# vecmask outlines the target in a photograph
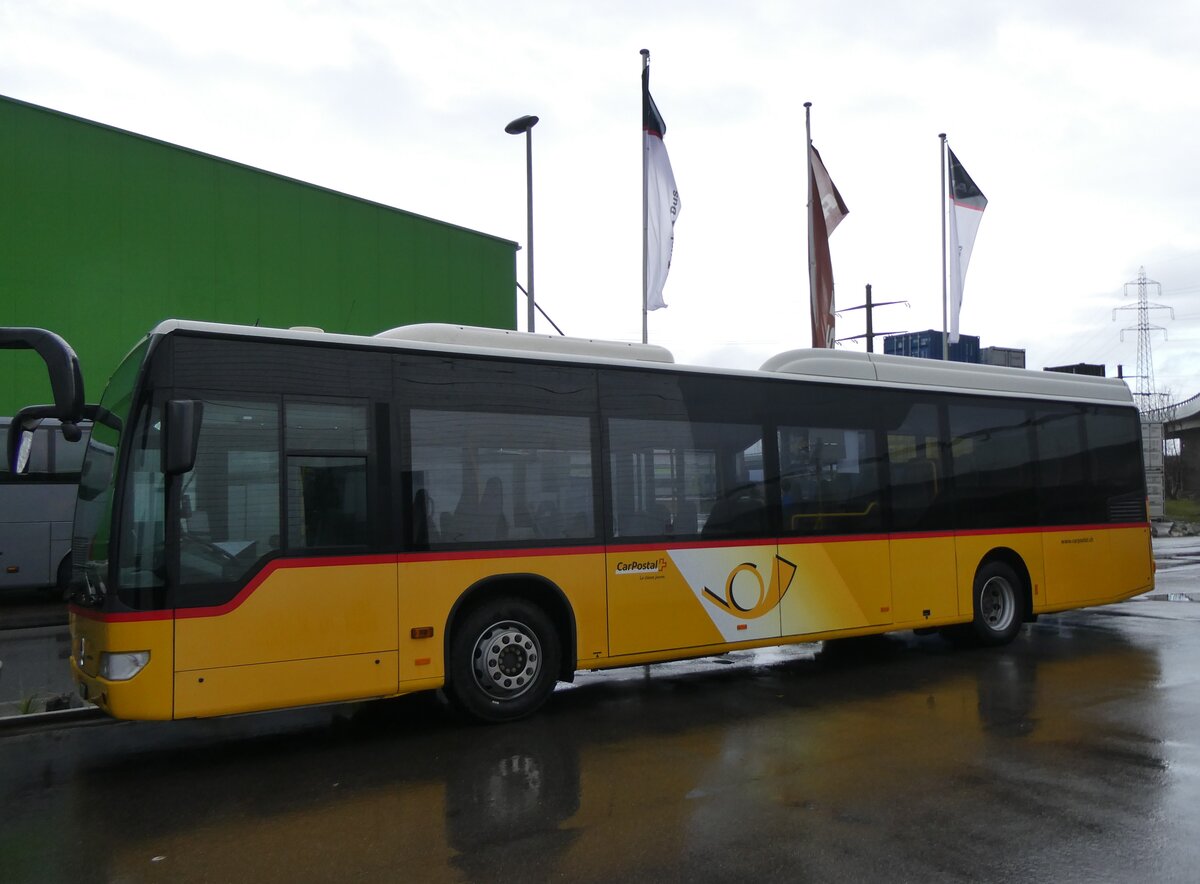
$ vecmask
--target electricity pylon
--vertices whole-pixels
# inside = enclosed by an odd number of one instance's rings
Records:
[[[1138,335],[1137,342],[1137,362],[1135,392],[1140,411],[1145,414],[1159,408],[1156,393],[1151,341],[1152,332],[1161,331],[1167,340],[1167,332],[1164,327],[1151,324],[1149,320],[1149,310],[1170,310],[1172,321],[1175,317],[1173,307],[1148,302],[1148,288],[1153,285],[1161,296],[1161,284],[1147,279],[1144,267],[1140,267],[1137,280],[1128,282],[1124,286],[1126,298],[1132,285],[1137,287],[1137,305],[1113,308],[1113,321],[1119,311],[1137,310],[1137,325],[1121,329],[1120,340],[1124,341],[1125,331],[1136,331]]]

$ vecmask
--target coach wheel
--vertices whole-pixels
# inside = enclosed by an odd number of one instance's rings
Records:
[[[40,591],[44,600],[59,602],[65,600],[72,573],[72,561],[71,556],[69,552],[60,562],[57,568],[54,583],[45,587]]]
[[[973,631],[977,640],[984,645],[999,645],[1009,643],[1018,633],[1024,618],[1024,598],[1021,581],[1012,568],[1003,562],[993,561],[982,566],[976,574],[973,593],[974,609]]]
[[[542,609],[522,599],[506,598],[487,603],[471,612],[455,631],[452,641],[448,693],[458,708],[471,717],[488,722],[512,721],[532,713],[544,702],[555,686],[560,658],[559,640],[549,619]]]

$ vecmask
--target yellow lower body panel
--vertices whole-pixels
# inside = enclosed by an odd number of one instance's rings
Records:
[[[1153,561],[1148,527],[1133,526],[1103,530],[1090,529],[1048,532],[1043,535],[1046,589],[1046,599],[1043,609],[1052,611],[1115,602],[1148,590],[1153,587]]]
[[[892,620],[892,586],[888,568],[888,540],[880,539],[851,542],[807,543],[780,544],[779,556],[795,564],[796,575],[780,602],[783,635],[798,635],[829,632],[890,624]]]
[[[110,622],[73,613],[70,614],[72,675],[83,697],[116,718],[139,720],[168,720],[172,718],[173,638],[174,622],[169,619],[142,620],[125,622]],[[99,677],[101,653],[149,651],[150,656],[146,666],[135,676],[127,680],[113,681]]]
[[[398,664],[395,650],[372,654],[362,654],[176,672],[174,685],[176,718],[202,717],[393,695],[397,692]]]
[[[890,558],[893,605],[893,621],[896,628],[911,628],[949,622],[963,617],[957,580],[955,538],[951,536],[910,537],[895,534],[890,541]]]
[[[112,717],[125,720],[170,720],[172,716],[170,688],[160,689],[154,687],[151,681],[140,681],[145,672],[128,681],[113,681],[86,674],[72,661],[72,673],[82,698],[92,703]]]

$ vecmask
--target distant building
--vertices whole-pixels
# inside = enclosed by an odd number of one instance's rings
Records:
[[[1047,367],[1043,370],[1056,372],[1078,374],[1099,377],[1106,377],[1106,367],[1102,364],[1077,363],[1073,365],[1067,365],[1051,367]]]

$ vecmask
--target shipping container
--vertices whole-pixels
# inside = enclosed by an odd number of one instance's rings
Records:
[[[884,354],[897,355],[931,359],[943,359],[943,332],[932,330],[922,331],[884,337]],[[966,363],[980,363],[979,337],[969,335],[960,335],[958,342],[948,344],[950,361]]]

